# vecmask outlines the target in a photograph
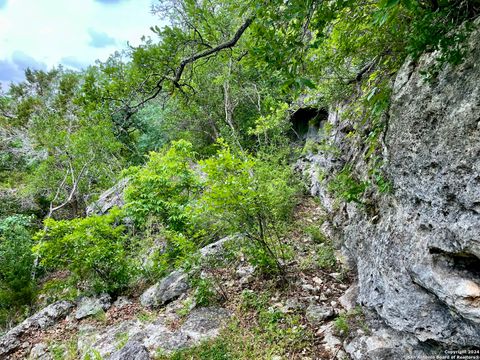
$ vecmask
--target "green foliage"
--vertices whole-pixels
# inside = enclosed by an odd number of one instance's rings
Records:
[[[367,189],[368,183],[364,181],[359,181],[354,178],[351,167],[347,165],[338,173],[335,176],[328,184],[328,190],[335,194],[339,198],[343,199],[345,201],[350,202],[354,202],[360,204],[362,203],[361,198],[364,193]]]
[[[182,140],[174,143],[162,152],[158,153],[153,152],[149,155],[147,163],[142,167],[134,167],[129,169],[124,174],[130,178],[129,184],[125,190],[126,212],[140,226],[144,225],[149,217],[158,217],[166,229],[177,231],[185,231],[188,224],[187,206],[199,190],[199,176],[193,167],[193,163],[195,156],[190,143]]]
[[[317,257],[317,263],[320,268],[325,269],[335,269],[337,262],[335,253],[335,249],[333,247],[330,243],[331,242],[327,242],[322,244],[323,245],[318,248]]]
[[[167,272],[173,268],[178,268],[183,266],[191,260],[197,247],[194,241],[189,237],[181,233],[173,231],[165,231],[165,230],[160,233],[166,239],[166,246],[160,253],[156,253],[153,257],[153,263],[154,265],[152,270],[156,278],[162,277],[168,274],[165,272]]]
[[[290,217],[298,187],[295,183],[291,168],[282,160],[272,156],[254,157],[241,152],[235,153],[224,143],[215,156],[200,162],[202,169],[205,173],[204,190],[201,196],[194,206],[194,210],[197,217],[202,219],[210,228],[230,234],[243,233],[252,240],[251,244],[255,249],[249,253],[257,257],[251,259],[265,271],[273,271],[280,268],[279,259],[283,254],[280,235]]]
[[[319,226],[315,225],[309,225],[305,227],[303,231],[310,236],[311,240],[316,243],[319,244],[325,243],[329,240],[328,239]]]
[[[228,347],[228,342],[222,339],[223,340],[216,340],[202,343],[198,346],[192,349],[181,350],[173,353],[172,355],[166,355],[158,354],[155,359],[158,360],[185,360],[189,359],[204,360],[235,360],[237,359],[232,352]]]
[[[45,220],[45,229],[38,232],[35,236],[37,243],[34,247],[34,251],[40,258],[40,263],[48,270],[67,269],[71,275],[69,279],[72,284],[76,284],[80,290],[99,292],[105,291],[115,293],[125,288],[135,273],[135,269],[132,264],[128,252],[128,239],[125,235],[125,228],[122,224],[123,214],[118,210],[112,210],[109,214],[101,216],[93,216],[79,219],[58,221],[50,218]]]
[[[191,284],[195,289],[195,301],[198,306],[206,306],[210,305],[214,301],[216,297],[216,293],[213,285],[210,279],[198,276],[191,279]]]
[[[24,159],[36,155],[36,166],[24,166],[23,180],[28,182],[28,191],[37,197],[42,197],[54,208],[60,205],[62,212],[61,217],[69,217],[81,215],[85,207],[84,198],[97,190],[109,185],[120,165],[119,156],[120,145],[112,132],[112,125],[108,118],[100,116],[92,109],[81,106],[81,89],[84,79],[82,74],[68,71],[59,68],[48,71],[27,70],[25,81],[11,86],[6,96],[8,100],[8,116],[4,121],[7,127],[17,127],[21,129],[12,132],[21,133],[26,143],[31,142],[35,149],[25,149],[34,155],[25,154]]]
[[[22,315],[28,305],[34,300],[35,292],[35,285],[32,279],[33,261],[33,256],[31,250],[32,242],[30,230],[31,222],[32,218],[20,215],[13,215],[0,220],[0,326],[4,326],[12,320],[14,320],[15,315]]]
[[[337,334],[345,338],[353,331],[360,328],[366,333],[368,334],[370,331],[365,321],[365,317],[361,306],[358,306],[346,313],[341,313],[334,321],[334,328]]]
[[[289,254],[282,240],[299,189],[289,163],[292,158],[288,137],[290,110],[301,101],[326,108],[339,103],[353,130],[342,139],[363,150],[368,172],[360,177],[348,163],[332,179],[327,188],[342,201],[362,204],[373,190],[389,193],[393,186],[382,174],[383,161],[380,149],[390,102],[392,77],[409,56],[415,61],[425,52],[437,51],[438,59],[425,74],[430,81],[445,64],[458,65],[467,53],[466,41],[479,10],[479,0],[425,1],[403,0],[380,0],[361,2],[350,0],[316,1],[217,1],[166,0],[154,5],[152,11],[166,20],[168,26],[153,26],[151,37],[144,37],[142,45],[123,51],[79,73],[60,68],[47,71],[26,70],[26,80],[0,94],[0,260],[0,310],[3,323],[7,318],[3,309],[13,308],[16,312],[33,299],[31,239],[26,218],[10,215],[22,212],[25,204],[36,200],[39,215],[47,218],[44,229],[38,233],[35,249],[44,268],[70,274],[68,284],[53,278],[42,290],[50,298],[77,294],[70,284],[78,282],[78,290],[119,292],[126,287],[137,272],[132,260],[147,242],[141,243],[145,236],[166,238],[166,252],[155,254],[149,276],[161,276],[167,269],[195,261],[192,256],[199,246],[229,234],[242,233],[251,240],[243,250],[252,264],[265,273],[277,273]],[[130,238],[121,222],[122,215],[116,209],[109,215],[83,218],[85,205],[110,186],[124,164],[135,165],[123,173],[131,179],[126,191],[126,215],[136,223]],[[258,331],[268,331],[257,343],[277,342],[280,335],[297,339],[293,329],[294,319],[289,319],[291,327],[280,327],[280,314],[260,309]],[[307,229],[314,241],[320,244],[317,264],[324,269],[336,267],[333,247],[318,229]],[[212,348],[224,357],[239,357],[234,343],[205,344],[199,358],[212,356]],[[341,150],[327,140],[316,143],[308,140],[303,151],[337,156]],[[254,21],[233,46],[227,45],[246,18]],[[217,44],[226,44],[224,50],[190,61],[184,59],[215,48]],[[199,303],[210,297],[208,284],[198,284]],[[255,346],[247,351],[250,357],[261,353]],[[331,131],[328,125],[323,130],[326,139]],[[184,75],[176,79],[180,64]],[[31,146],[38,155],[27,154]]]
[[[335,329],[340,335],[345,336],[349,334],[350,328],[347,317],[346,313],[339,315],[334,321],[334,325]]]
[[[242,310],[247,311],[254,310],[259,311],[267,307],[268,301],[268,293],[259,294],[251,290],[244,290],[241,295],[241,303],[240,305]]]

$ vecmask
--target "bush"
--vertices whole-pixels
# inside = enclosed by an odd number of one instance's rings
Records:
[[[228,234],[243,233],[252,240],[250,252],[253,261],[265,271],[280,270],[281,266],[279,260],[283,255],[283,249],[280,238],[293,209],[295,196],[298,190],[291,168],[287,164],[272,156],[254,157],[241,152],[235,154],[227,145],[223,144],[221,148],[215,156],[200,162],[202,169],[206,175],[202,196],[194,205],[194,211],[197,216],[203,219],[203,223],[208,225],[211,232]]]
[[[115,293],[126,287],[135,272],[127,251],[128,243],[125,233],[125,226],[121,224],[123,214],[119,209],[115,209],[106,215],[59,221],[52,219],[45,220],[45,229],[37,233],[35,237],[38,243],[34,247],[35,253],[39,255],[42,264],[47,270],[66,269],[70,271],[71,275],[68,279],[73,283],[83,284],[78,286],[82,290],[98,292],[105,292]]]
[[[33,258],[31,250],[32,241],[29,229],[31,218],[23,215],[14,215],[0,220],[0,326],[6,325],[9,321],[14,320],[15,315],[31,304],[35,296],[35,286],[32,280]]]
[[[151,152],[147,163],[142,167],[132,167],[125,174],[130,177],[130,181],[125,191],[126,209],[128,215],[140,226],[144,226],[149,218],[153,216],[159,218],[168,230],[184,231],[189,223],[186,208],[192,198],[199,191],[199,177],[193,168],[194,153],[192,149],[192,144],[182,140],[173,143],[170,147],[159,153]]]
[[[328,190],[334,194],[338,198],[344,201],[349,202],[354,202],[358,204],[362,204],[361,200],[369,185],[369,183],[365,181],[360,181],[355,178],[353,174],[351,166],[347,165],[339,172],[336,175],[328,184]]]

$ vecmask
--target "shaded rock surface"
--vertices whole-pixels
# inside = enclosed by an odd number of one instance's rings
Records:
[[[140,343],[135,341],[131,341],[126,344],[122,349],[114,353],[110,358],[110,360],[149,360],[150,358],[149,354],[145,346]]]
[[[339,299],[340,304],[346,311],[350,311],[354,309],[357,304],[358,294],[358,286],[359,285],[355,284],[346,290],[346,291]]]
[[[406,62],[397,75],[383,140],[384,172],[393,185],[392,194],[367,194],[373,205],[370,210],[352,203],[339,207],[334,206],[335,200],[326,189],[330,174],[342,169],[347,162],[353,164],[354,173],[365,178],[368,170],[364,160],[365,152],[346,137],[352,127],[341,108],[331,109],[328,121],[334,129],[329,137],[330,143],[340,149],[340,155],[324,152],[309,154],[299,166],[311,182],[311,192],[318,197],[332,216],[321,228],[339,243],[351,266],[358,274],[358,303],[376,311],[392,331],[382,330],[369,340],[364,339],[349,347],[350,354],[356,354],[355,348],[369,352],[371,341],[388,343],[386,334],[404,348],[414,348],[430,342],[446,347],[480,346],[480,167],[480,35],[480,30],[475,30],[470,37],[468,53],[464,62],[457,67],[445,66],[433,82],[426,82],[422,74],[435,60],[435,54],[425,54],[416,63]],[[390,355],[380,352],[370,358]],[[415,341],[403,341],[403,337],[412,337]]]
[[[306,317],[309,322],[313,324],[318,324],[334,316],[335,314],[334,308],[330,306],[316,305],[313,304],[308,306],[306,310]]]
[[[39,343],[35,345],[34,345],[30,353],[29,359],[34,360],[51,360],[52,358],[49,352],[48,353],[48,348],[47,344],[43,343]]]
[[[188,276],[182,270],[177,270],[168,275],[159,282],[148,289],[142,294],[140,300],[142,305],[149,308],[154,308],[165,304],[177,298],[188,291],[189,287],[187,280],[188,280]]]
[[[78,320],[98,313],[107,310],[111,305],[111,296],[107,294],[103,294],[97,297],[84,297],[79,300],[75,314],[75,318]]]
[[[67,301],[60,301],[46,307],[7,332],[4,336],[0,338],[0,358],[6,358],[7,355],[17,350],[22,344],[22,337],[30,332],[41,329],[45,329],[55,324],[55,323],[69,314],[74,305]]]
[[[92,214],[102,215],[107,213],[114,207],[121,207],[125,204],[123,192],[128,183],[128,178],[126,178],[121,180],[111,188],[102,193],[97,201],[89,205],[86,209],[87,215],[94,215]]]
[[[199,250],[201,256],[205,258],[210,257],[220,257],[224,252],[226,250],[225,247],[228,243],[233,242],[237,242],[241,240],[243,236],[239,235],[235,235],[231,236],[228,236],[208,245]]]

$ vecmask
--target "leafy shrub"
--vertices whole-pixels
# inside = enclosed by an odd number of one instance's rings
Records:
[[[173,144],[160,153],[151,152],[145,165],[141,167],[131,167],[125,174],[130,177],[130,181],[125,191],[126,209],[127,213],[137,224],[144,226],[150,216],[158,217],[168,230],[184,231],[188,223],[188,216],[186,208],[192,198],[199,190],[199,177],[192,166],[195,155],[192,149],[192,144],[183,140],[171,143]]]
[[[361,198],[363,194],[364,194],[368,187],[368,182],[356,180],[352,173],[351,167],[347,165],[329,182],[328,186],[328,190],[330,191],[339,198],[347,202],[353,202],[361,204],[362,203]]]
[[[281,268],[279,258],[283,256],[283,249],[280,240],[280,235],[290,217],[298,187],[294,180],[291,168],[283,161],[272,156],[254,157],[241,152],[235,153],[226,144],[220,144],[222,146],[215,156],[200,162],[202,169],[205,173],[204,190],[200,198],[194,205],[194,213],[214,232],[220,232],[225,234],[243,233],[252,240],[250,254],[254,256],[253,260],[265,270],[270,271]]]
[[[165,237],[166,245],[161,252],[157,252],[153,257],[153,267],[152,271],[155,278],[160,278],[167,275],[167,271],[172,268],[177,268],[181,266],[191,258],[197,248],[194,242],[187,236],[181,233],[173,231],[164,230],[160,233]]]
[[[14,215],[0,220],[0,326],[4,326],[8,322],[19,312],[26,306],[30,305],[35,295],[35,286],[32,280],[33,258],[31,250],[32,242],[30,230],[29,230],[31,218],[23,215]]]
[[[347,315],[345,314],[340,314],[334,321],[334,326],[337,333],[343,336],[345,336],[349,334],[350,328],[348,321]]]
[[[213,285],[212,280],[198,276],[199,277],[194,277],[191,281],[191,285],[196,288],[195,295],[195,301],[198,306],[207,306],[211,304],[215,299],[217,294],[216,293]]]
[[[312,241],[318,244],[320,244],[324,243],[328,241],[328,239],[324,233],[319,226],[313,225],[309,225],[304,228],[304,232],[309,235]]]
[[[93,216],[71,220],[58,221],[50,218],[45,220],[45,229],[37,233],[35,237],[38,243],[34,247],[35,253],[39,255],[42,264],[47,270],[66,269],[70,271],[71,275],[69,279],[72,283],[79,283],[80,289],[98,292],[116,292],[126,287],[135,270],[128,256],[128,242],[125,234],[125,226],[121,224],[123,214],[119,209],[114,209],[109,214],[101,216]]]
[[[328,242],[327,243],[323,243],[321,247],[319,249],[317,255],[317,262],[319,267],[323,269],[334,269],[337,264],[336,256],[335,255],[335,251],[332,245]]]

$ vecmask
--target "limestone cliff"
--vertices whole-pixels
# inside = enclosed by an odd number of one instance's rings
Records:
[[[389,345],[386,334],[377,336],[383,343],[379,346],[401,353],[407,349],[427,349],[432,347],[480,347],[480,61],[480,31],[473,31],[469,41],[469,52],[464,62],[457,67],[445,66],[434,81],[427,82],[422,74],[435,59],[435,54],[425,54],[415,63],[410,61],[404,64],[396,77],[384,136],[383,153],[387,161],[383,170],[394,186],[391,194],[373,195],[369,199],[376,209],[372,212],[352,203],[338,207],[326,188],[331,176],[347,162],[352,163],[357,174],[366,174],[363,152],[345,138],[349,120],[338,108],[331,111],[328,120],[335,128],[329,139],[342,151],[340,155],[323,152],[307,155],[303,170],[310,176],[312,192],[319,197],[333,216],[325,229],[336,238],[358,275],[359,294],[357,302],[372,310],[388,325],[387,332],[393,330],[398,338]],[[351,348],[350,354],[355,358],[355,349]],[[363,359],[370,354],[363,353]]]

